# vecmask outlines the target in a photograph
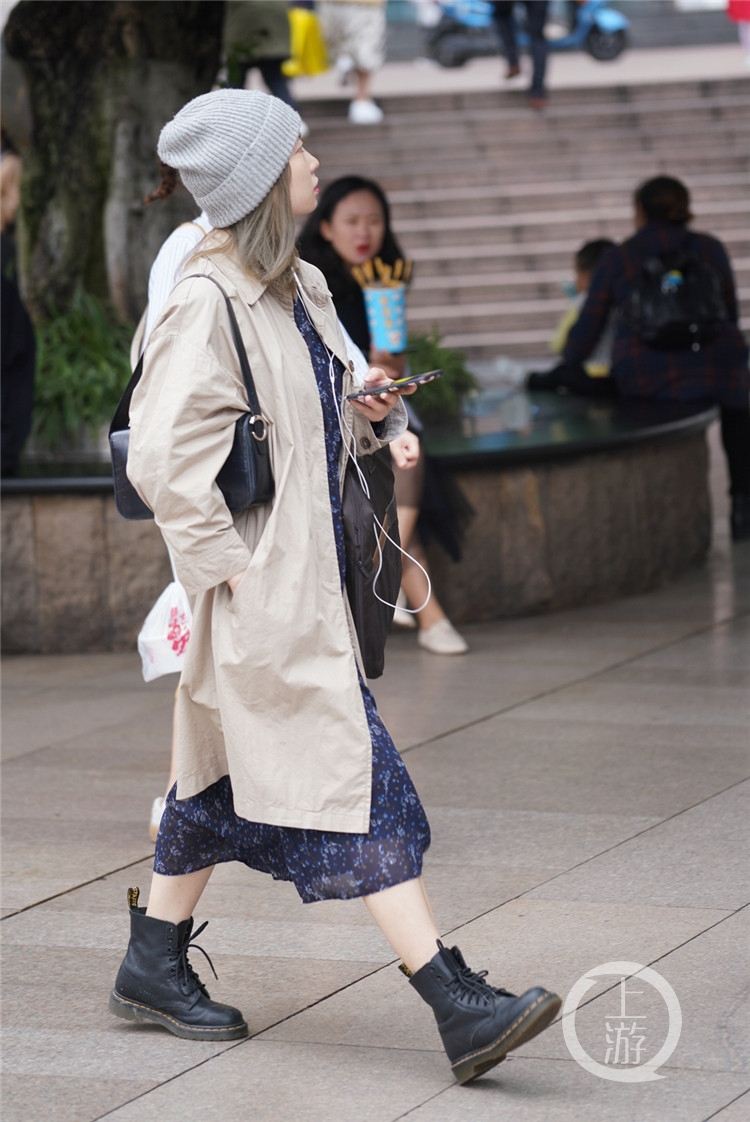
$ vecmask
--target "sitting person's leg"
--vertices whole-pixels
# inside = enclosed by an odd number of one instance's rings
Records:
[[[394,484],[402,551],[402,590],[410,607],[416,611],[420,645],[433,653],[448,654],[464,653],[469,648],[464,639],[451,625],[426,576],[428,569],[426,555],[415,532],[424,488],[424,454],[420,444],[419,460],[414,467],[401,468],[394,462]]]
[[[733,541],[750,539],[750,410],[730,408],[721,406],[721,432],[722,442],[727,460],[732,504],[731,517],[731,530]]]

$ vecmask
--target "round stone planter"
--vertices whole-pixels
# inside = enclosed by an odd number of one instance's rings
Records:
[[[612,403],[543,394],[514,394],[505,399],[486,393],[475,414],[455,426],[427,437],[427,450],[450,469],[476,513],[466,531],[461,560],[456,564],[438,547],[429,548],[428,555],[437,595],[452,620],[462,623],[555,609],[642,592],[679,577],[687,568],[704,560],[710,544],[711,518],[705,429],[716,414],[712,409],[648,402]]]
[[[710,514],[705,429],[715,414],[706,409],[605,404],[521,394],[501,402],[488,393],[472,404],[473,412],[451,428],[427,436],[427,450],[452,471],[476,513],[466,532],[462,561],[454,564],[439,548],[428,551],[437,594],[449,615],[459,623],[548,610],[640,592],[673,579],[704,558],[710,543]],[[133,649],[144,616],[170,578],[170,563],[161,536],[154,522],[124,522],[116,512],[108,464],[86,467],[101,474],[10,479],[2,482],[2,646],[4,652],[74,652]]]
[[[2,648],[4,653],[55,653],[135,649],[136,636],[149,609],[172,575],[167,554],[159,529],[153,522],[126,523],[116,512],[110,475],[99,477],[16,479],[3,481],[1,520],[3,571],[2,594]]]

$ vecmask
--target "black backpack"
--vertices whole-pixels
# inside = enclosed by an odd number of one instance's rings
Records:
[[[719,278],[714,268],[700,260],[696,254],[684,246],[675,250],[652,256],[645,261],[626,302],[623,312],[625,320],[636,336],[653,349],[671,351],[690,349],[697,351],[704,345],[717,337],[728,317],[721,291]]]

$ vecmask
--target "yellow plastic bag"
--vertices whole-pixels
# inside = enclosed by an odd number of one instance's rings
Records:
[[[286,77],[311,76],[321,73],[329,68],[325,43],[315,13],[306,8],[291,7],[288,12],[290,27],[290,42],[291,58],[282,63],[282,71]]]

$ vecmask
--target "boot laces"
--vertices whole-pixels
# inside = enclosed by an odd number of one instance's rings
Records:
[[[497,996],[512,998],[517,996],[503,988],[494,987],[485,981],[488,971],[472,972],[468,967],[464,967],[460,972],[460,976],[466,983],[474,988],[481,994],[486,997],[488,993]]]
[[[187,954],[190,947],[203,954],[207,961],[215,978],[219,979],[212,962],[207,952],[194,941],[207,926],[208,921],[204,921],[204,923],[188,936],[177,948],[176,966],[178,983],[182,992],[187,995],[197,987],[205,996],[209,996],[204,985],[190,963]]]
[[[485,981],[488,971],[474,972],[468,967],[459,949],[455,946],[450,952],[458,967],[451,982],[451,989],[456,993],[461,992],[467,996],[469,1003],[486,1004],[494,997],[514,998],[516,996],[503,988],[494,987]]]

